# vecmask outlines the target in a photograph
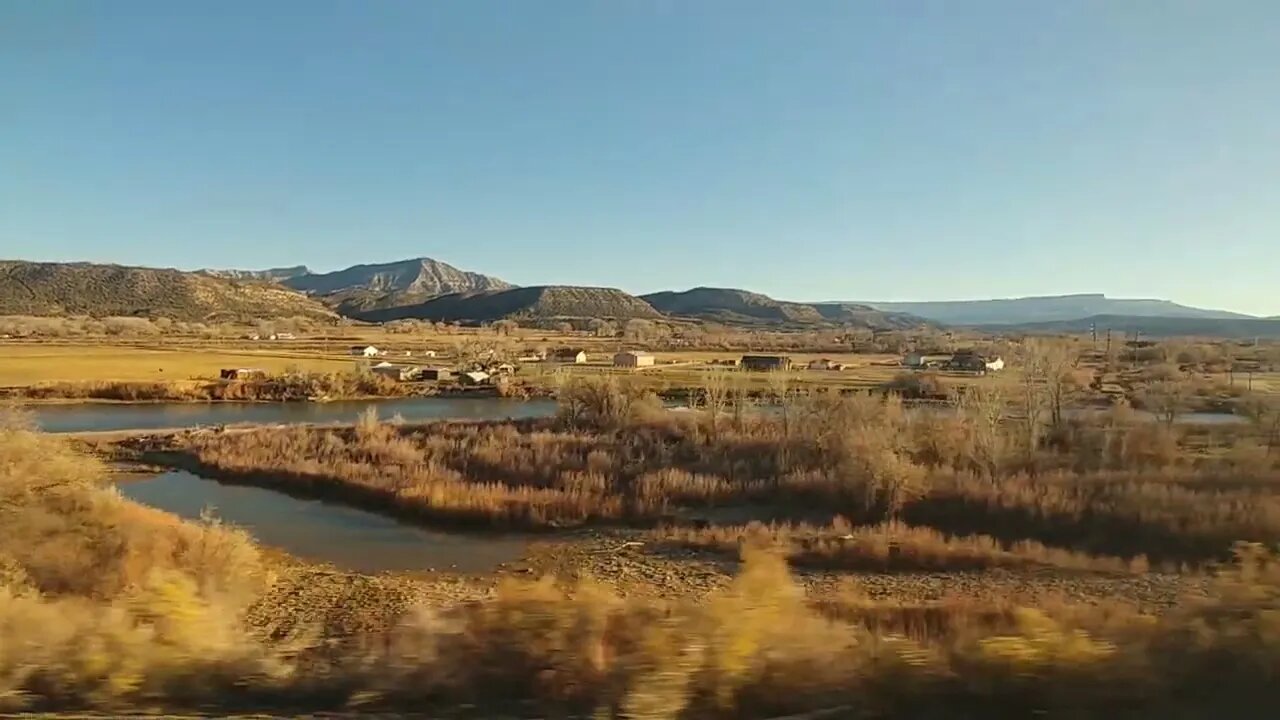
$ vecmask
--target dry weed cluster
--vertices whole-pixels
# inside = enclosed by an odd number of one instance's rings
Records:
[[[897,520],[911,524],[878,525],[878,542],[895,546],[908,533],[914,547],[951,545],[957,563],[988,546],[986,564],[1010,563],[1008,552],[1058,558],[1054,564],[1085,565],[1074,553],[1178,563],[1225,559],[1235,541],[1280,542],[1280,487],[1275,480],[1278,457],[1250,437],[1251,426],[1235,426],[1229,452],[1197,452],[1198,431],[1142,419],[1123,406],[1033,429],[998,396],[970,391],[946,409],[909,409],[894,397],[821,393],[799,397],[780,387],[773,407],[741,409],[754,400],[727,387],[708,387],[700,412],[664,412],[653,398],[606,377],[578,381],[560,391],[562,414],[556,419],[498,423],[442,423],[408,427],[367,418],[351,429],[295,427],[194,435],[180,449],[209,470],[299,491],[342,496],[410,517],[504,527],[544,528],[606,522],[655,525],[694,513],[712,521],[723,507],[755,509],[783,535],[788,521],[828,523],[839,514],[859,526]],[[1110,567],[1118,562],[1103,556],[1094,564]]]
[[[416,388],[372,373],[340,373],[291,372],[257,379],[216,382],[200,381],[160,382],[126,381],[101,381],[44,383],[23,388],[22,396],[32,399],[82,399],[128,401],[298,401],[321,398],[394,397],[416,392]]]
[[[1081,717],[1108,713],[1131,717],[1268,717],[1280,695],[1280,560],[1259,545],[1242,545],[1205,600],[1193,600],[1157,619],[1118,607],[982,607],[953,603],[898,605],[857,599],[812,603],[791,579],[781,556],[747,542],[742,572],[730,587],[701,602],[618,598],[589,580],[566,587],[551,581],[505,581],[491,600],[449,611],[413,610],[389,633],[309,653],[305,632],[268,640],[246,624],[246,609],[273,581],[248,537],[215,524],[192,525],[132,505],[98,482],[98,468],[51,438],[9,422],[0,429],[0,704],[11,709],[373,709],[544,717],[548,715],[635,718],[760,718],[827,709],[846,717],[1023,717],[1037,713]],[[609,458],[594,435],[525,428],[448,426],[458,434],[433,449],[438,462],[524,468],[521,483],[542,483],[561,492],[596,493],[624,454]],[[1010,550],[976,539],[938,556],[928,532],[893,524],[874,530],[838,525],[786,529],[797,561],[892,562],[906,554],[913,564],[1060,562],[1032,546]],[[421,456],[421,441],[367,420],[349,439],[372,462],[389,464]],[[574,479],[533,460],[546,457],[540,442],[582,462]],[[690,498],[719,498],[720,485],[700,480]],[[876,544],[880,531],[898,538],[898,551],[881,552]],[[851,536],[854,550],[823,543],[833,536]],[[340,439],[317,434],[313,450]],[[648,480],[661,489],[670,479]]]

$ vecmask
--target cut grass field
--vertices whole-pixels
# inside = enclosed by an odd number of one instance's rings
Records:
[[[78,344],[10,344],[0,349],[0,387],[24,387],[46,383],[126,381],[131,382],[182,382],[191,380],[217,378],[221,369],[231,367],[251,367],[264,369],[270,373],[279,373],[291,368],[317,372],[344,372],[353,369],[353,360],[336,356],[293,351],[282,348],[263,350],[236,348],[219,349],[206,347],[161,348],[82,343]]]

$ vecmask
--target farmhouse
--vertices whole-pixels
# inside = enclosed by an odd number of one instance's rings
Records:
[[[256,368],[225,368],[220,370],[220,378],[224,380],[244,380],[261,379],[265,378],[267,374],[265,370]]]
[[[999,357],[989,358],[973,350],[965,350],[956,353],[946,365],[946,369],[952,370],[972,372],[983,374],[990,371],[1001,371],[1005,366],[1003,359]]]
[[[787,370],[791,368],[792,364],[790,357],[777,355],[745,355],[741,357],[740,365],[744,370],[753,371],[772,371]]]
[[[613,360],[614,367],[629,368],[653,367],[655,360],[653,355],[645,351],[623,351],[614,355]]]
[[[430,381],[441,381],[450,379],[453,375],[452,371],[446,368],[434,367],[422,368],[419,374],[419,379]]]
[[[418,378],[420,370],[419,367],[394,365],[389,363],[381,363],[371,369],[372,372],[381,376],[389,378],[398,382],[411,381]]]
[[[587,362],[587,355],[585,351],[578,348],[561,348],[554,351],[552,358],[555,362],[570,363],[581,364]]]
[[[458,376],[458,380],[461,384],[474,386],[487,383],[490,379],[489,373],[481,371],[464,372]]]
[[[376,357],[383,354],[377,347],[369,345],[371,346],[352,346],[350,349],[350,354],[354,356],[371,357]]]
[[[954,356],[950,354],[935,352],[930,353],[926,352],[911,352],[906,355],[902,362],[903,366],[920,369],[943,367],[952,362]]]

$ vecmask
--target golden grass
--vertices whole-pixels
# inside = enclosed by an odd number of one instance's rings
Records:
[[[256,710],[449,713],[467,705],[475,716],[675,718],[766,718],[822,711],[831,716],[932,717],[1113,716],[1147,718],[1269,717],[1280,692],[1273,681],[1280,662],[1280,561],[1260,546],[1244,546],[1204,600],[1190,600],[1160,617],[1144,616],[1123,605],[1021,607],[1007,599],[987,606],[958,601],[918,604],[868,601],[855,587],[815,603],[805,596],[777,554],[748,544],[740,573],[729,586],[699,601],[617,597],[588,579],[569,586],[547,580],[504,580],[490,600],[443,611],[414,607],[391,629],[298,653],[305,630],[282,645],[254,635],[244,624],[244,609],[267,581],[256,550],[243,535],[212,525],[191,525],[138,509],[92,479],[98,469],[58,441],[8,423],[0,428],[0,709],[93,710],[111,713]],[[890,526],[884,530],[914,543],[912,530]],[[939,552],[931,536],[924,551]],[[369,422],[361,432],[380,432]]]
[[[1280,542],[1280,483],[1275,480],[1276,458],[1241,438],[1236,451],[1201,457],[1181,445],[1181,431],[1121,413],[1067,423],[1028,451],[1019,422],[999,422],[1000,405],[962,406],[951,414],[910,415],[896,401],[828,393],[793,400],[775,415],[737,415],[730,406],[719,414],[655,412],[652,399],[609,382],[582,382],[562,388],[560,418],[509,423],[443,423],[409,428],[369,420],[354,429],[286,428],[195,435],[180,440],[177,449],[210,469],[254,482],[355,501],[422,520],[536,528],[602,523],[653,524],[685,509],[733,505],[758,517],[828,521],[837,514],[871,525],[894,517],[950,535],[987,535],[1008,549],[1025,540],[1027,553],[1046,555],[1037,545],[1089,554],[1197,563],[1224,558],[1235,541]],[[1234,435],[1252,431],[1246,426],[1229,430]]]
[[[102,345],[85,342],[69,344],[7,344],[0,352],[0,386],[25,386],[63,382],[155,382],[178,383],[194,380],[217,378],[222,368],[247,367],[260,368],[272,373],[282,373],[290,369],[319,372],[350,372],[354,366],[352,360],[273,350],[194,348],[173,349]]]
[[[245,608],[270,582],[256,547],[243,533],[211,525],[194,525],[125,501],[112,489],[99,484],[101,469],[90,459],[71,453],[64,444],[7,419],[0,421],[0,709],[25,706],[34,697],[45,703],[105,706],[160,695],[179,697],[214,696],[247,677],[273,677],[282,667],[245,632],[241,619]]]
[[[793,565],[838,570],[971,570],[998,567],[1042,567],[1111,572],[1146,571],[1146,560],[1141,557],[1126,561],[1111,557],[1100,557],[1046,546],[1035,541],[1021,540],[1006,546],[993,538],[983,535],[948,536],[929,527],[917,527],[894,521],[871,526],[852,526],[842,518],[838,518],[829,526],[821,527],[805,524],[775,523],[699,528],[665,527],[653,532],[651,537],[664,544],[737,555],[745,544],[778,547]]]

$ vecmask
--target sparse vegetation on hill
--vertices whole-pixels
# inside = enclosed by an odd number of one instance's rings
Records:
[[[333,313],[317,302],[301,294],[274,284],[254,281],[243,282],[176,270],[76,263],[45,263],[0,261],[0,315],[56,316],[63,315],[164,317],[179,320],[200,322],[285,317],[333,318]]]
[[[298,274],[284,280],[284,285],[315,295],[345,316],[356,316],[373,311],[418,304],[437,296],[459,293],[487,292],[508,289],[514,286],[497,278],[463,270],[430,258],[417,258],[391,263],[359,265],[335,272]]]
[[[381,321],[408,318],[426,319],[435,321],[488,322],[506,319],[523,319],[546,320],[560,318],[609,318],[613,319],[658,318],[662,315],[644,301],[617,289],[568,286],[538,286],[483,293],[445,295],[417,305],[379,310],[359,314],[364,320]]]
[[[902,313],[881,312],[867,306],[842,303],[800,303],[779,301],[761,294],[735,289],[701,287],[681,292],[665,291],[642,296],[644,300],[660,311],[669,315],[694,318],[733,324],[813,325],[834,324],[881,329],[927,326],[927,321]]]

